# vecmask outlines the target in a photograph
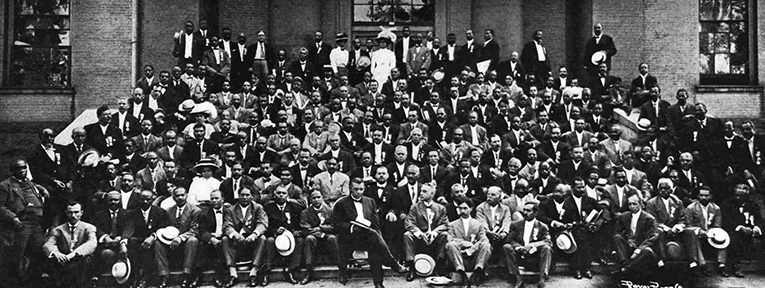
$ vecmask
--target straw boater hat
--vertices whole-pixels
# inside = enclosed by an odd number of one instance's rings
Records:
[[[192,111],[195,106],[194,100],[188,99],[179,104],[178,109],[179,112],[187,112]]]
[[[220,167],[216,164],[215,160],[208,158],[203,158],[205,159],[200,159],[197,163],[193,168],[194,173],[200,173],[201,175],[201,169],[207,167],[213,168],[213,172],[219,171]]]
[[[111,274],[115,279],[118,284],[122,284],[126,282],[129,278],[131,273],[131,264],[128,258],[126,256],[125,258],[121,258],[113,265],[111,270]]]
[[[727,232],[721,228],[710,228],[707,233],[708,237],[707,238],[709,244],[713,247],[717,249],[723,249],[727,248],[730,243],[730,238]]]
[[[417,275],[423,277],[429,276],[433,273],[435,266],[435,261],[430,255],[426,254],[418,254],[414,256],[413,262],[413,266]]]
[[[78,159],[77,163],[82,167],[96,167],[98,164],[100,160],[100,155],[97,150],[93,149],[89,149],[85,151],[78,157]]]
[[[180,235],[180,231],[175,227],[171,226],[167,226],[156,231],[156,234],[159,241],[167,245],[170,245],[174,239]]]
[[[556,246],[563,252],[569,254],[575,252],[577,249],[577,244],[574,238],[569,231],[564,231],[556,236],[555,241]]]
[[[683,250],[684,250],[681,244],[675,241],[669,241],[666,248],[667,254],[669,258],[677,260],[681,259],[684,254]]]
[[[640,120],[639,118],[637,125],[637,129],[640,131],[647,131],[650,127],[652,123],[650,122],[652,121],[646,118],[641,118]]]
[[[606,53],[602,51],[600,51],[593,53],[593,55],[591,57],[591,63],[594,65],[598,65],[601,63],[606,61],[607,57]]]
[[[349,39],[348,35],[345,33],[340,33],[336,34],[336,42],[344,41],[348,41]]]

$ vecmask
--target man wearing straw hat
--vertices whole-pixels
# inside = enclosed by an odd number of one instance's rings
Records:
[[[689,267],[694,272],[697,277],[709,276],[704,256],[702,252],[702,246],[707,247],[704,240],[710,238],[710,246],[717,248],[716,252],[719,274],[724,277],[730,277],[725,266],[727,253],[726,248],[718,248],[722,246],[711,245],[717,239],[714,234],[715,230],[719,230],[722,226],[722,217],[720,207],[716,204],[711,202],[712,198],[711,189],[707,186],[703,186],[699,189],[698,196],[698,200],[688,205],[684,212],[685,212],[687,224],[684,231],[684,237],[688,246],[688,255],[691,260]],[[723,237],[723,242],[730,243],[730,237]],[[727,236],[727,232],[723,234]]]

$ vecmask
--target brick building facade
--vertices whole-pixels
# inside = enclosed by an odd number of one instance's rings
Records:
[[[0,123],[64,122],[71,120],[85,110],[105,103],[114,104],[118,96],[128,95],[144,64],[153,64],[157,71],[170,69],[176,62],[171,54],[173,33],[179,31],[186,20],[208,19],[214,31],[227,26],[236,34],[244,32],[252,42],[257,31],[264,30],[274,47],[287,50],[289,59],[295,59],[299,47],[310,43],[314,30],[322,30],[331,44],[334,33],[345,32],[352,37],[374,35],[378,29],[376,25],[360,25],[354,22],[354,4],[365,1],[353,0],[171,0],[161,1],[135,0],[115,1],[101,0],[70,0],[71,60],[70,88],[51,88],[13,87],[8,80],[13,59],[11,51],[17,28],[12,16],[0,18],[0,25],[11,28],[0,31],[0,74],[4,80],[0,89]],[[432,25],[411,27],[413,31],[433,31],[443,41],[448,33],[457,33],[458,44],[464,43],[464,30],[473,29],[481,42],[482,30],[491,28],[496,31],[496,38],[501,47],[500,60],[506,60],[513,51],[519,51],[535,29],[543,30],[553,69],[565,64],[574,75],[584,75],[581,68],[585,42],[591,37],[593,23],[603,23],[605,33],[613,37],[619,51],[613,60],[612,75],[619,76],[627,83],[637,75],[637,67],[640,62],[649,62],[654,75],[658,77],[664,92],[664,98],[673,102],[674,91],[680,88],[688,89],[694,100],[707,103],[712,114],[721,117],[758,117],[764,114],[762,88],[765,83],[765,63],[757,60],[765,57],[765,50],[759,47],[765,36],[765,1],[739,0],[748,4],[748,25],[749,77],[745,85],[715,85],[721,83],[701,83],[699,74],[700,32],[699,15],[700,3],[707,0],[647,0],[625,1],[589,0],[435,0],[435,20]],[[11,16],[24,0],[0,1],[0,10]]]

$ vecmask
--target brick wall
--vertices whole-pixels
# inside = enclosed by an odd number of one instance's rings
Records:
[[[716,89],[712,91],[696,91],[695,95],[696,101],[706,104],[709,113],[714,116],[720,118],[758,118],[761,112],[762,91],[754,91],[757,89],[746,89],[747,91],[742,91],[742,89]],[[674,96],[674,91],[670,94],[665,94],[665,97]]]
[[[129,95],[131,83],[131,28],[132,10],[130,1],[90,0],[74,0],[72,4],[71,12],[72,72],[72,82],[77,92],[76,109],[76,114],[85,109],[108,103],[116,103],[115,98],[119,95]]]
[[[269,41],[273,41],[275,35],[269,35],[268,19],[269,15],[268,8],[268,0],[250,0],[246,1],[240,0],[219,0],[219,22],[221,28],[227,27],[232,29],[232,37],[234,40],[239,33],[245,33],[248,39],[248,43],[254,43],[256,40],[257,31],[261,30],[266,31]]]
[[[536,30],[543,30],[543,44],[546,48],[549,57],[548,62],[553,71],[557,71],[557,67],[565,63],[567,47],[566,43],[565,6],[565,2],[558,0],[523,0],[522,10],[523,12],[523,32],[522,43],[520,47],[527,42],[532,40],[532,33]]]
[[[446,38],[449,33],[454,33],[456,36],[458,45],[463,45],[466,41],[464,36],[467,29],[472,29],[472,13],[470,13],[472,5],[471,1],[463,0],[445,0],[436,2],[436,37],[441,39],[442,45],[446,45]]]
[[[290,60],[297,59],[298,49],[313,42],[314,33],[321,24],[321,1],[277,0],[272,1],[272,15],[289,15],[289,17],[276,16],[270,19],[270,29],[272,34],[271,43],[278,49],[285,49]],[[324,36],[334,39],[330,34]]]
[[[513,51],[521,51],[524,37],[523,33],[523,17],[521,9],[522,0],[474,0],[472,7],[472,28],[476,37],[483,43],[483,30],[492,28],[495,32],[495,40],[500,46],[500,61],[508,59]]]
[[[585,43],[593,36],[592,28],[595,23],[601,23],[604,28],[604,34],[610,35],[614,40],[618,52],[612,59],[611,75],[621,77],[626,84],[638,75],[637,67],[640,62],[647,60],[644,51],[645,36],[644,34],[645,16],[642,12],[644,8],[643,1],[623,1],[593,0],[592,15],[592,21],[590,26],[581,28],[587,33],[583,33],[582,48],[584,49]],[[662,24],[662,21],[651,23],[650,25]],[[579,54],[583,56],[584,50]],[[591,61],[588,59],[583,59],[583,61]],[[657,69],[653,64],[652,68]]]
[[[195,31],[198,27],[199,15],[199,0],[167,0],[161,1],[141,0],[140,10],[141,16],[139,36],[140,34],[139,48],[140,54],[139,67],[149,64],[155,66],[155,75],[159,76],[159,71],[166,70],[170,71],[172,67],[177,64],[177,58],[173,57],[172,53],[173,45],[173,34],[182,30],[186,21],[192,21],[195,25]],[[142,72],[142,67],[138,72]],[[125,3],[130,1],[123,0]],[[109,0],[100,0],[105,2]]]

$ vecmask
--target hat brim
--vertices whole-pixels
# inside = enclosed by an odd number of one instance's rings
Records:
[[[715,242],[713,238],[711,237],[707,237],[707,240],[710,245],[714,248],[719,249],[724,249],[728,247],[731,241],[729,236],[727,232],[724,230],[720,228],[713,228],[708,231],[713,233],[711,234],[722,233],[726,235],[725,240],[721,243]]]
[[[569,232],[565,231],[557,235],[556,239],[560,237],[567,237],[569,240],[571,244],[569,248],[564,250],[559,247],[558,248],[563,252],[567,254],[570,254],[576,252],[577,248],[577,244],[575,240],[572,235]],[[556,247],[557,245],[557,240],[556,242]]]
[[[429,255],[425,254],[416,254],[413,260],[413,266],[417,275],[423,277],[431,276],[434,271],[435,266],[435,262],[433,258]],[[427,268],[423,270],[418,269],[423,267]]]
[[[202,173],[201,169],[207,167],[213,168],[213,172],[217,172],[219,169],[220,171],[220,167],[214,164],[210,163],[202,163],[194,166],[192,170],[196,173]]]
[[[116,282],[119,284],[122,284],[128,281],[130,277],[132,268],[131,267],[131,263],[129,259],[130,258],[125,257],[123,261],[123,259],[118,260],[117,262],[121,262],[119,261],[125,262],[126,264],[126,270],[127,270],[124,277],[114,277]]]
[[[287,256],[291,255],[294,251],[295,247],[295,240],[293,235],[290,231],[286,230],[285,231],[282,235],[285,235],[289,242],[289,248],[286,250],[281,250],[277,249],[279,254],[282,256]]]
[[[167,227],[157,230],[157,237],[160,242],[166,244],[166,245],[170,245],[175,237],[176,237],[180,234],[177,228],[176,228],[172,226],[167,226]]]

